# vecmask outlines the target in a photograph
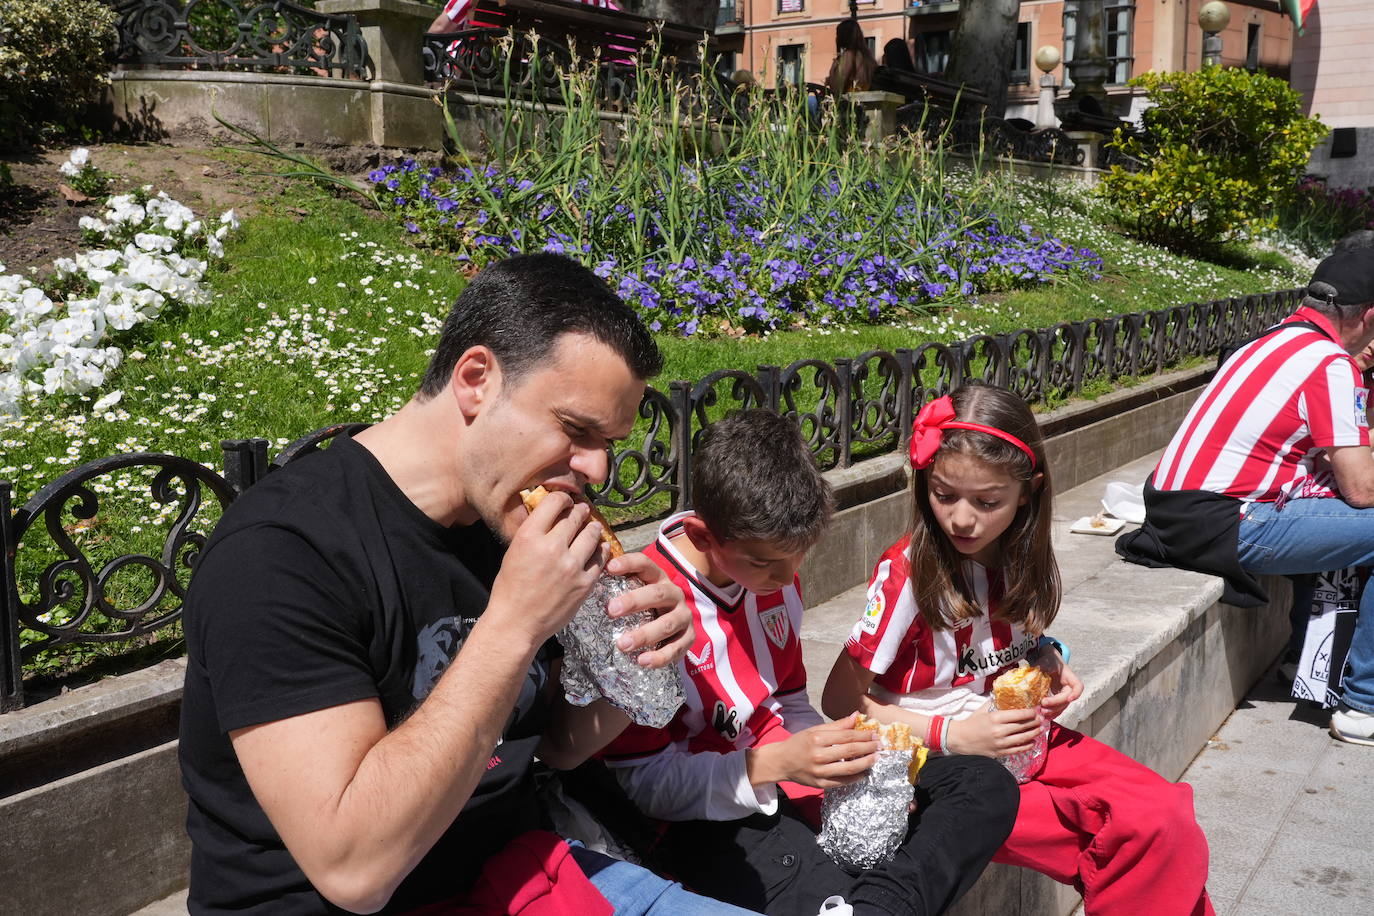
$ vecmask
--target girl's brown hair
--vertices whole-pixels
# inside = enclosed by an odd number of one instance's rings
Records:
[[[996,618],[1016,623],[1033,634],[1042,634],[1057,614],[1061,596],[1061,582],[1050,535],[1053,490],[1040,429],[1025,402],[1005,389],[972,383],[950,393],[957,420],[993,427],[1017,437],[1031,449],[1036,459],[1034,468],[1028,456],[1013,445],[987,433],[958,429],[944,430],[939,453],[971,455],[1007,472],[1022,485],[1028,498],[1000,539],[1002,590]],[[985,613],[973,600],[971,590],[962,573],[963,559],[940,527],[931,508],[928,477],[930,467],[913,473],[913,519],[911,529],[911,589],[921,614],[931,629],[947,629]]]

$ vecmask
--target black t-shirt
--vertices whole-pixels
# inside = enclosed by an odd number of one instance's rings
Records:
[[[227,510],[197,564],[184,610],[189,659],[182,710],[180,750],[183,784],[189,796],[188,831],[193,843],[189,906],[192,912],[337,913],[310,885],[252,795],[228,738],[229,731],[366,698],[378,698],[391,729],[426,697],[485,607],[504,550],[484,526],[444,528],[426,516],[400,491],[369,451],[343,436],[325,451],[302,458],[253,486]],[[400,886],[384,912],[402,911],[466,891],[487,857],[516,835],[538,825],[530,763],[548,712],[545,688],[556,643],[542,649],[524,680],[516,708],[473,796],[445,835]]]

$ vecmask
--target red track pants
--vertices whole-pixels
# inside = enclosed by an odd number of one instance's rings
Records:
[[[1193,812],[1191,785],[1169,782],[1152,770],[1097,740],[1053,724],[1045,767],[1037,777],[1021,786],[1020,808],[1011,835],[993,860],[1034,869],[1080,890],[1087,915],[1212,916],[1213,910],[1205,890],[1208,865],[1208,844]]]

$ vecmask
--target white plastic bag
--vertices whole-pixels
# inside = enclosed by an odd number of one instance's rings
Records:
[[[1141,525],[1145,520],[1145,507],[1143,491],[1143,484],[1133,484],[1120,481],[1112,481],[1107,484],[1102,502],[1104,510],[1118,519]]]
[[[1312,614],[1309,618],[1304,643],[1292,689],[1295,698],[1313,701],[1326,708],[1333,708],[1339,703],[1346,669],[1346,661],[1358,613],[1358,602],[1368,571],[1359,568],[1319,574],[1314,592]]]

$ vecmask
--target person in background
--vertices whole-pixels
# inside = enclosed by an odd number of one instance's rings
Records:
[[[869,49],[863,31],[856,20],[843,18],[836,27],[836,43],[837,51],[825,83],[832,93],[837,96],[853,91],[866,91],[871,88],[873,75],[878,63]]]
[[[1355,356],[1374,342],[1374,248],[1350,248],[1332,254],[1317,265],[1298,310],[1226,359],[1187,415],[1145,486],[1146,520],[1140,529],[1117,538],[1117,552],[1131,562],[1179,567],[1223,577],[1225,601],[1242,606],[1257,606],[1269,600],[1256,575],[1295,575],[1374,564],[1374,458],[1370,449],[1367,381]],[[1341,701],[1328,726],[1333,738],[1374,747],[1374,580],[1362,590]]]

